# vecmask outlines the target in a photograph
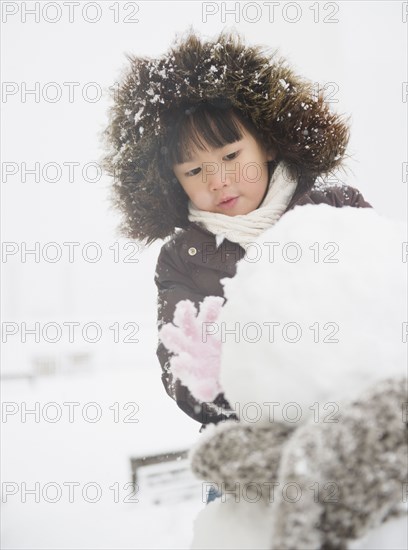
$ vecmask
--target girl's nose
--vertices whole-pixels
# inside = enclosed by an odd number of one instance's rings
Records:
[[[220,164],[216,164],[209,167],[205,175],[209,189],[213,190],[217,190],[221,188],[230,184],[231,176],[226,170],[224,166]]]
[[[209,180],[209,186],[211,190],[217,190],[228,185],[228,178],[224,175],[219,174],[215,174],[215,175],[210,177]]]

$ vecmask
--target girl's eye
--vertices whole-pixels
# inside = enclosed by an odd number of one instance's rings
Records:
[[[225,158],[228,160],[232,160],[232,159],[236,158],[237,154],[238,156],[238,151],[236,151],[234,152],[229,154],[224,157]]]
[[[200,166],[196,168],[189,171],[184,174],[187,177],[192,177],[198,174],[201,170]],[[224,156],[223,159],[228,160],[232,160],[237,157],[240,151],[236,151]]]
[[[198,174],[201,169],[201,168],[198,167],[198,168],[193,169],[185,173],[185,176],[189,177],[190,176],[194,176]]]

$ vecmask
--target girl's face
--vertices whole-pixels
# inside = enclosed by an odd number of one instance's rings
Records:
[[[192,202],[198,209],[215,213],[221,213],[229,216],[244,215],[256,209],[262,203],[268,184],[268,161],[276,159],[276,151],[272,150],[268,151],[241,125],[243,137],[239,140],[221,147],[207,150],[196,150],[193,155],[193,159],[187,162],[173,165],[173,171],[179,182]]]

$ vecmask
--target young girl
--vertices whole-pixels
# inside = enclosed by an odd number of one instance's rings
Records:
[[[340,116],[331,112],[322,95],[316,96],[312,84],[295,75],[285,62],[258,46],[246,46],[239,35],[223,32],[212,41],[203,41],[191,31],[186,38],[177,40],[165,55],[155,60],[127,55],[130,64],[115,95],[106,135],[110,149],[104,165],[113,177],[113,204],[123,212],[122,233],[130,238],[142,240],[149,244],[157,239],[167,239],[159,254],[155,279],[158,290],[158,326],[172,322],[176,304],[188,298],[198,308],[206,296],[223,296],[222,278],[235,276],[237,262],[244,258],[247,245],[278,220],[286,212],[299,205],[324,203],[335,206],[370,207],[357,189],[344,185],[325,185],[316,181],[320,177],[331,173],[343,160],[349,136],[347,124]],[[160,342],[156,351],[162,370],[162,380],[167,392],[184,412],[202,424],[215,423],[234,415],[221,391],[212,402],[200,402],[172,373],[169,367],[171,352]]]

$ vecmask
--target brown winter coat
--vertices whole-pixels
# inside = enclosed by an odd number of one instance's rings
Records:
[[[223,296],[223,288],[220,280],[225,277],[233,277],[236,272],[236,264],[244,255],[244,249],[238,244],[225,239],[217,250],[214,234],[192,222],[187,229],[183,229],[163,245],[158,258],[155,277],[158,293],[158,329],[164,323],[172,322],[176,304],[181,300],[189,298],[197,307],[207,295]],[[162,370],[162,381],[169,396],[173,398],[185,413],[202,424],[217,423],[227,417],[235,416],[221,411],[230,407],[223,394],[219,394],[213,403],[201,403],[195,399],[186,387],[181,384],[179,380],[173,380],[169,367],[170,354],[160,341],[157,348],[157,354]],[[336,186],[322,189],[315,187],[299,196],[293,197],[285,212],[299,205],[324,203],[337,207],[347,206],[360,207],[371,207],[358,190],[349,186]]]

